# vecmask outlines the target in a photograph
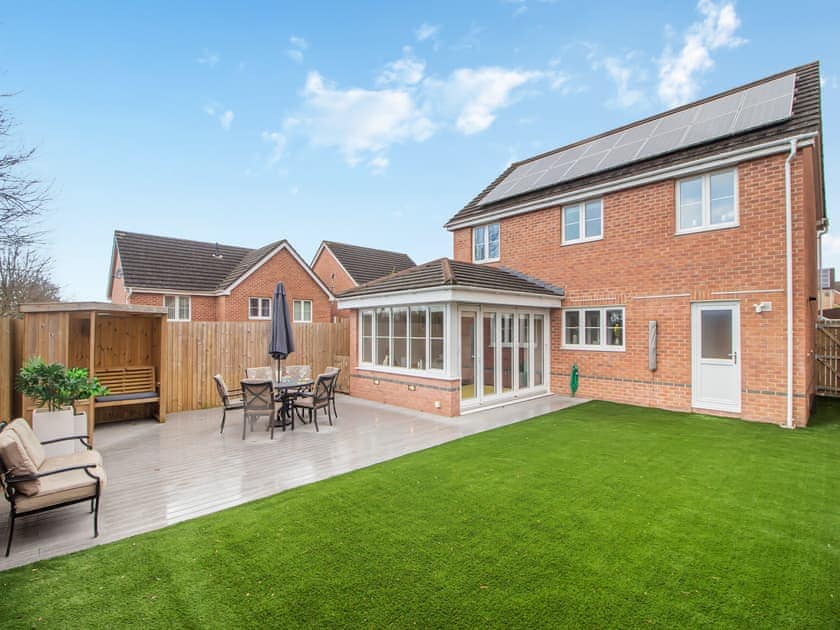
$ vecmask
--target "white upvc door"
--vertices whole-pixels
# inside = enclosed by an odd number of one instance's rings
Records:
[[[740,303],[735,302],[692,303],[691,325],[692,329],[692,407],[737,413],[741,411]]]

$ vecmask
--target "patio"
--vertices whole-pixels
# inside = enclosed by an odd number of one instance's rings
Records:
[[[216,408],[170,414],[165,425],[149,420],[105,424],[96,429],[96,448],[102,452],[108,477],[101,508],[99,538],[92,538],[92,520],[85,507],[77,505],[18,520],[10,558],[0,558],[0,570],[91,547],[180,522],[467,436],[575,405],[585,400],[551,396],[485,410],[451,419],[340,395],[337,402],[340,416],[331,428],[325,418],[317,434],[313,426],[296,424],[296,431],[276,432],[274,441],[270,441],[262,425],[241,441],[241,414],[230,412],[223,436],[218,434],[221,410]],[[0,516],[3,541],[7,533],[7,505]]]

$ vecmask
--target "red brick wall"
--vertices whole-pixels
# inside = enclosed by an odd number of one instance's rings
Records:
[[[123,304],[127,304],[128,302],[127,294],[125,289],[124,278],[115,276],[116,270],[121,268],[121,265],[118,253],[115,251],[114,264],[110,270],[111,278],[111,293],[109,297],[112,303]]]
[[[217,321],[217,309],[216,311],[217,298],[213,296],[203,296],[191,295],[191,321]],[[164,306],[164,295],[159,293],[131,293],[130,303],[137,305]]]
[[[460,383],[458,379],[448,380],[358,369],[358,317],[356,311],[350,311],[350,395],[365,399],[449,417],[460,415]],[[435,403],[440,403],[439,409]]]
[[[577,362],[581,374],[579,396],[682,410],[691,409],[691,301],[726,300],[741,302],[742,418],[782,423],[785,416],[786,367],[785,354],[785,271],[785,155],[775,155],[738,165],[740,227],[675,236],[675,181],[665,181],[603,196],[603,240],[561,247],[561,207],[555,207],[501,220],[501,264],[566,288],[565,306],[625,305],[626,352],[571,350],[562,348],[560,312],[552,313],[552,374],[554,391],[567,392],[569,369]],[[805,424],[812,394],[813,307],[808,297],[815,294],[815,211],[810,149],[804,149],[793,160],[795,352],[795,420]],[[652,374],[647,368],[647,320],[658,320],[658,369]],[[453,234],[454,258],[470,261],[471,228],[463,228]],[[758,301],[771,301],[773,311],[757,315],[751,306]],[[767,290],[769,292],[734,295],[719,292]],[[689,295],[667,298],[647,297],[673,294]]]
[[[332,292],[336,294],[356,286],[354,282],[337,261],[329,250],[324,248],[312,267],[313,271]],[[349,318],[351,312],[346,309],[339,310],[335,302],[332,303],[332,313],[333,317]]]
[[[248,302],[250,297],[272,297],[278,280],[284,282],[291,316],[293,300],[312,300],[312,322],[331,322],[331,305],[327,295],[303,267],[299,264],[288,250],[283,249],[249,276],[228,295],[224,307],[224,316],[226,321],[240,321],[248,319]]]

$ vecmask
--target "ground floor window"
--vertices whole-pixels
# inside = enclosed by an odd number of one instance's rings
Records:
[[[312,322],[312,300],[293,300],[293,322]]]
[[[624,350],[625,344],[624,337],[625,315],[624,307],[604,307],[601,308],[564,309],[563,324],[563,339],[564,347],[597,350]]]
[[[409,305],[411,306],[383,307],[372,310],[360,311],[359,343],[359,362],[362,366],[366,365],[424,371],[429,370],[444,371],[445,315],[444,306]]]
[[[189,321],[191,318],[191,303],[190,296],[168,295],[164,297],[164,305],[167,310],[167,319],[170,321]]]

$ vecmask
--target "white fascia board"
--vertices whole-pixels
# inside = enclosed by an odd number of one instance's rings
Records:
[[[215,292],[184,290],[163,289],[136,287],[125,287],[131,294],[136,293],[159,294],[168,295],[191,296],[199,296],[216,297],[222,294]]]
[[[328,297],[331,302],[335,299],[332,293],[323,283],[307,264],[288,243],[284,241],[277,247],[264,257],[224,290],[216,294],[219,295],[230,295],[233,290],[258,269],[283,249],[287,250],[295,260],[299,264],[324,292]]]
[[[338,308],[343,309],[354,309],[417,304],[450,303],[469,303],[544,308],[560,308],[562,304],[562,297],[527,293],[463,287],[451,287],[445,288],[433,287],[431,288],[385,293],[374,295],[343,298],[338,298]]]
[[[443,226],[449,231],[482,224],[504,218],[547,208],[581,201],[590,198],[668,179],[682,177],[708,170],[723,168],[745,161],[775,154],[788,152],[791,140],[797,139],[799,148],[813,144],[816,132],[785,138],[700,159],[632,176],[607,183],[574,190],[569,192],[506,208],[498,211],[451,223]]]

